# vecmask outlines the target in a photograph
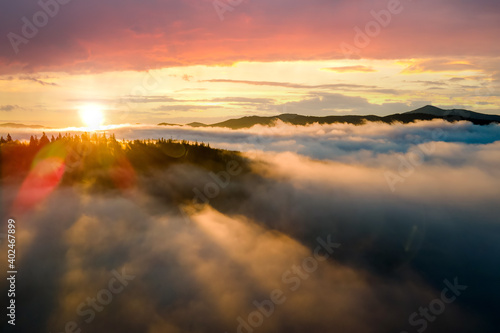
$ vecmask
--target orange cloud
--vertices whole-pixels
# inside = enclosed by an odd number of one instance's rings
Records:
[[[360,65],[355,65],[357,66],[352,66],[332,67],[324,68],[321,70],[331,71],[340,73],[351,72],[376,72],[376,70],[371,67],[364,66]]]
[[[480,70],[480,68],[473,64],[468,61],[461,60],[439,59],[428,59],[424,60],[420,60],[413,62],[406,68],[401,72],[405,74],[410,74],[428,72],[447,72],[451,71],[455,72],[464,71],[469,71]]]

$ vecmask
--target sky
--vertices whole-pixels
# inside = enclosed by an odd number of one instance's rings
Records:
[[[211,123],[230,118],[252,115],[268,116],[284,113],[311,115],[369,114],[384,115],[408,111],[430,104],[445,108],[461,108],[500,115],[500,46],[497,41],[500,34],[500,3],[495,0],[399,0],[380,1],[314,0],[306,1],[284,0],[178,0],[174,1],[146,0],[69,0],[9,1],[0,4],[0,121],[55,127],[83,127],[82,110],[99,110],[103,115],[102,124],[156,124],[162,122],[181,124],[197,121]]]
[[[17,282],[18,332],[79,331],[66,326],[74,321],[83,332],[239,332],[240,318],[249,319],[274,290],[282,290],[286,299],[254,332],[417,332],[412,314],[439,301],[451,281],[467,287],[434,320],[424,321],[428,332],[498,332],[499,264],[498,204],[500,195],[500,124],[478,125],[465,121],[451,123],[440,119],[410,123],[318,124],[296,126],[278,121],[275,125],[234,130],[214,127],[156,126],[160,123],[213,122],[250,115],[269,116],[284,113],[311,115],[385,115],[409,111],[430,104],[444,108],[460,108],[500,115],[500,1],[491,0],[4,0],[0,5],[0,121],[52,127],[48,128],[0,127],[17,141],[29,140],[32,135],[79,134],[90,129],[111,129],[119,140],[170,138],[208,143],[212,147],[226,149],[225,171],[200,156],[190,155],[196,163],[187,163],[188,147],[161,153],[180,160],[157,168],[146,164],[150,150],[142,144],[126,145],[123,156],[102,143],[83,142],[77,151],[61,149],[66,141],[55,141],[42,148],[32,145],[22,151],[37,154],[31,163],[11,148],[17,143],[2,144],[2,152],[19,159],[4,158],[8,171],[31,165],[27,178],[9,174],[1,180],[0,207],[16,207],[19,277]],[[104,309],[81,313],[83,303],[94,297],[101,299],[109,287],[112,298]],[[315,256],[318,244],[339,244],[328,260]],[[290,274],[313,258],[318,266],[304,278]],[[47,190],[46,174],[62,177],[66,171],[69,180]],[[132,277],[117,294],[111,286],[118,274]],[[234,161],[243,163],[241,171],[222,181]],[[18,210],[24,199],[33,197],[33,206]],[[0,233],[0,249],[7,250],[6,234]],[[124,182],[125,186],[108,186],[106,178]],[[1,208],[1,220],[6,222],[11,209]],[[196,201],[201,190],[209,199],[203,203]],[[0,280],[0,289],[7,289],[8,280]],[[217,194],[209,195],[207,190],[215,186]],[[89,173],[80,172],[88,164]]]

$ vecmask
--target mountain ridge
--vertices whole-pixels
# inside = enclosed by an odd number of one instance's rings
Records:
[[[51,128],[40,125],[28,125],[16,123],[2,123],[1,125],[0,123],[0,128],[25,128],[44,129],[49,129]]]
[[[212,124],[205,124],[197,122],[184,125],[194,127],[219,127],[235,129],[249,128],[256,125],[272,126],[279,120],[292,125],[306,125],[314,123],[324,124],[339,123],[347,123],[356,125],[360,125],[367,122],[382,122],[390,124],[397,122],[408,123],[420,120],[426,120],[441,119],[452,122],[463,120],[471,122],[478,125],[487,125],[493,123],[500,123],[500,115],[490,115],[462,109],[452,109],[448,110],[439,108],[431,105],[427,105],[418,109],[402,113],[398,113],[385,116],[367,115],[346,115],[314,116],[307,116],[287,113],[274,116],[247,116],[239,118],[230,119],[220,122]],[[160,125],[169,126],[162,123]]]

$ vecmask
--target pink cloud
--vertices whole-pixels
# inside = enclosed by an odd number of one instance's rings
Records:
[[[401,1],[400,9],[376,35],[372,34],[366,47],[357,47],[355,43],[355,26],[364,31],[369,21],[374,28],[372,11],[379,12],[388,9],[388,1],[331,1],[315,0],[303,2],[251,0],[243,2],[224,14],[224,21],[220,20],[211,0],[143,1],[90,1],[73,1],[59,6],[57,14],[50,18],[29,39],[22,35],[23,17],[32,22],[41,9],[37,2],[11,2],[8,9],[0,13],[0,29],[4,37],[0,42],[0,62],[3,73],[47,71],[96,72],[115,70],[141,70],[156,66],[166,66],[204,64],[227,64],[243,60],[273,61],[345,58],[340,46],[343,43],[356,47],[363,58],[409,58],[466,55],[496,56],[500,51],[496,38],[500,33],[500,3],[491,0],[471,1]],[[9,32],[26,39],[27,43],[21,42],[13,48],[8,36]]]

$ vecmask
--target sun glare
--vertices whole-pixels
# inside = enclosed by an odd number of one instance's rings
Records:
[[[104,120],[103,109],[101,106],[93,104],[83,105],[79,110],[79,113],[82,121],[90,130],[94,130],[99,129],[102,125]]]

